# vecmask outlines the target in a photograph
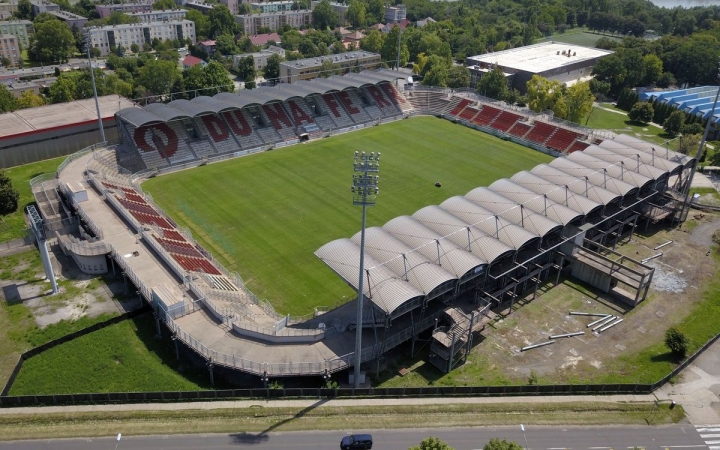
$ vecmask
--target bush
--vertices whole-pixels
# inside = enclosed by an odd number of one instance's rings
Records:
[[[492,438],[484,447],[483,450],[523,450],[522,446],[513,441],[508,441],[504,439],[501,440],[496,438]]]
[[[9,214],[15,212],[18,207],[19,193],[12,184],[12,180],[8,177],[4,170],[0,169],[0,216]]]
[[[685,116],[683,112],[675,109],[663,123],[663,127],[666,133],[670,135],[675,136],[679,134],[684,125],[685,120]]]
[[[696,122],[694,123],[687,123],[682,127],[681,132],[683,134],[697,134],[701,135],[704,133],[704,129],[702,125],[702,124]]]
[[[633,106],[628,115],[631,121],[636,122],[643,123],[647,123],[651,122],[653,118],[654,112],[653,108],[651,104],[647,102],[636,102]]]
[[[454,450],[453,448],[443,441],[438,438],[432,436],[425,439],[417,446],[410,447],[410,450]]]
[[[675,327],[671,327],[666,331],[665,336],[665,344],[670,350],[673,355],[680,359],[684,358],[687,352],[689,345],[689,341],[685,334]]]

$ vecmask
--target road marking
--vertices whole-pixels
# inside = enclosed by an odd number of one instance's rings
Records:
[[[561,448],[549,448],[546,450],[570,450],[567,448],[563,447]]]
[[[706,445],[702,444],[704,445],[686,445],[668,446],[662,446],[665,448],[689,448],[706,447]]]
[[[700,437],[704,439],[709,438],[720,438],[720,434],[700,434]]]
[[[612,447],[591,447],[587,448],[590,450],[594,450],[611,449],[612,450]]]
[[[706,441],[704,442],[708,445],[713,445],[720,444],[720,441]]]
[[[719,432],[720,430],[720,428],[702,427],[700,427],[695,429],[699,432]]]

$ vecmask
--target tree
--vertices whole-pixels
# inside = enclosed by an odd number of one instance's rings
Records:
[[[501,440],[496,438],[493,438],[484,446],[483,450],[523,450],[523,447],[513,441],[508,441],[504,439]]]
[[[657,82],[657,86],[662,88],[666,88],[673,85],[677,83],[677,81],[675,77],[672,73],[668,72],[664,72],[658,79]]]
[[[15,212],[18,207],[19,193],[14,187],[11,180],[7,175],[4,169],[0,169],[0,215],[6,215]]]
[[[346,17],[350,24],[354,27],[360,27],[365,25],[366,21],[366,3],[361,0],[350,0]]]
[[[395,25],[387,34],[383,42],[382,48],[380,50],[381,60],[392,67],[397,66],[398,48],[398,40],[401,35],[399,26]],[[409,62],[409,53],[407,45],[404,41],[404,39],[401,39],[400,54],[400,66],[403,67]]]
[[[232,92],[234,88],[229,77],[229,73],[222,64],[216,61],[211,61],[208,65],[203,68],[206,86],[209,87],[217,87],[216,92]]]
[[[172,0],[157,0],[152,4],[153,10],[157,10],[174,9],[176,8],[176,3]]]
[[[499,67],[492,68],[494,69],[483,76],[478,83],[477,89],[479,94],[495,99],[502,100],[505,98],[508,88],[507,81],[503,72]]]
[[[658,81],[663,73],[663,64],[661,59],[657,55],[653,54],[648,54],[643,57],[644,64],[645,68],[645,76],[643,80],[643,84],[649,85]]]
[[[25,108],[29,108],[41,106],[45,104],[43,98],[36,94],[32,90],[28,90],[23,92],[17,101],[18,108],[22,109]]]
[[[423,85],[431,86],[446,87],[449,73],[446,65],[442,63],[437,63],[432,65],[425,75],[422,81]]]
[[[680,153],[694,155],[697,150],[699,145],[701,141],[701,134],[682,134],[679,139],[679,149]],[[702,163],[702,156],[701,161]]]
[[[52,103],[62,103],[71,101],[75,99],[75,94],[77,87],[75,82],[71,78],[64,76],[60,76],[55,82],[50,85],[49,90],[49,96]]]
[[[268,59],[267,63],[264,69],[264,78],[267,80],[275,80],[279,79],[280,75],[280,65],[282,58],[277,54],[272,54]]]
[[[164,95],[170,93],[171,88],[175,81],[181,76],[177,68],[177,63],[173,61],[155,60],[149,60],[143,67],[138,70],[138,75],[136,81],[136,85],[142,85],[155,95]]]
[[[140,49],[138,45],[139,44],[133,43],[130,48],[133,53],[138,53]]]
[[[375,23],[384,22],[385,5],[383,0],[369,0],[366,14],[368,22]]]
[[[231,55],[240,53],[240,50],[236,44],[234,35],[230,34],[222,34],[216,38],[216,51],[223,55]]]
[[[702,135],[704,131],[704,126],[700,123],[695,122],[693,123],[687,123],[682,127],[681,132],[683,135],[687,135],[698,134]]]
[[[19,0],[17,6],[17,10],[14,14],[16,18],[23,20],[32,20],[32,5],[30,0]]]
[[[0,113],[13,111],[18,108],[16,99],[13,95],[9,90],[6,85],[0,83]]]
[[[318,76],[323,78],[327,78],[331,76],[340,74],[340,67],[337,63],[336,65],[331,58],[327,58],[322,61],[319,71]]]
[[[540,112],[546,110],[553,110],[556,103],[563,95],[562,86],[558,80],[549,80],[538,75],[533,75],[530,81],[526,83],[527,89],[528,105],[530,109],[536,112]]]
[[[198,11],[193,9],[189,9],[186,14],[185,18],[194,22],[195,26],[196,35],[199,41],[209,37],[210,33],[210,22],[207,16]]]
[[[686,335],[679,330],[675,327],[670,327],[665,334],[665,342],[666,346],[670,349],[671,353],[678,358],[684,358],[687,352],[689,345],[689,341]]]
[[[414,446],[409,448],[409,450],[454,450],[454,448],[450,446],[446,443],[438,438],[430,436],[430,437],[423,439],[418,446]]]
[[[323,0],[312,10],[313,25],[316,29],[323,30],[336,28],[338,21],[338,14],[333,9],[328,0]]]
[[[225,34],[234,34],[236,26],[234,18],[227,6],[223,5],[215,5],[208,14],[209,28],[209,37],[215,38],[218,36]]]
[[[580,123],[589,115],[592,109],[595,98],[592,94],[589,82],[584,82],[580,83],[576,83],[572,86],[566,89],[565,98],[565,103],[567,107],[567,114],[565,118],[571,122]]]
[[[674,110],[663,123],[663,128],[668,135],[675,136],[680,133],[685,121],[685,115],[682,111]]]
[[[256,75],[254,65],[254,59],[251,55],[240,59],[239,58],[238,65],[236,70],[237,76],[246,81],[254,81]]]
[[[35,34],[32,36],[28,53],[31,59],[42,62],[67,62],[69,58],[75,51],[75,39],[69,27],[64,23],[59,20],[52,18],[55,20],[49,20],[35,24]]]
[[[117,25],[126,24],[139,23],[140,21],[139,17],[130,16],[118,11],[114,11],[107,17],[106,22],[107,25]]]
[[[653,118],[654,112],[653,108],[651,104],[647,102],[637,102],[632,108],[628,115],[629,119],[634,122],[643,123],[647,123],[651,122]]]
[[[360,41],[361,49],[374,53],[379,53],[382,48],[384,43],[385,37],[381,32],[374,28]],[[285,43],[285,36],[283,36],[283,46]]]
[[[447,80],[447,86],[454,89],[468,87],[470,83],[470,74],[469,69],[463,66],[458,66],[452,65],[448,71]]]

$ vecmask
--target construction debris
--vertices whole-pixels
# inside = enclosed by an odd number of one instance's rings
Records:
[[[671,244],[675,241],[671,240],[667,242],[662,244],[655,247],[654,246],[654,250],[659,250],[659,249]]]
[[[580,331],[578,332],[574,332],[556,335],[551,335],[549,339],[566,338],[585,334],[585,332],[584,331]]]
[[[552,344],[553,344],[557,341],[551,340],[549,341],[548,341],[523,347],[520,350],[521,352],[535,348],[536,348]]]
[[[591,316],[601,317],[605,317],[609,314],[597,313],[590,313],[574,311],[570,311],[569,314],[572,315]]]

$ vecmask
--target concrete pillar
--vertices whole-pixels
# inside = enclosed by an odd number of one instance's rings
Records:
[[[210,361],[207,362],[207,366],[209,371],[210,384],[214,387],[214,364],[211,359]]]

